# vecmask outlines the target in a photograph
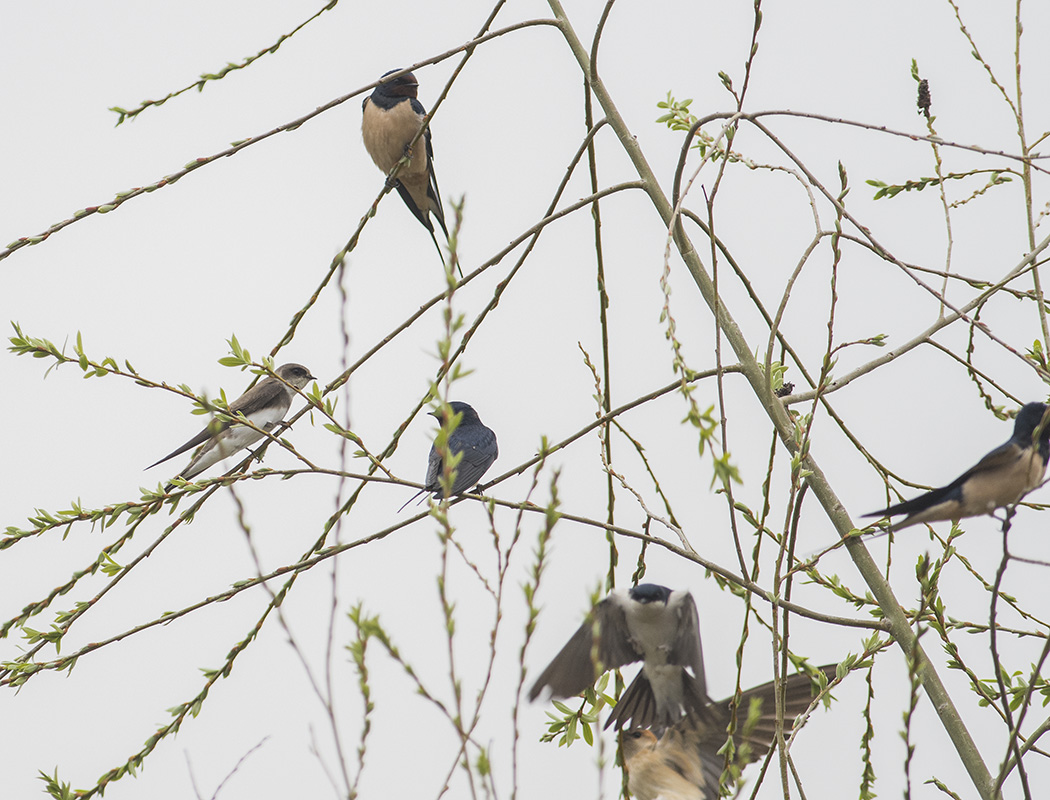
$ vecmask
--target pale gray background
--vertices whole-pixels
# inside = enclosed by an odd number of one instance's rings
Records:
[[[316,2],[188,2],[173,4],[119,2],[6,4],[0,12],[0,107],[4,108],[0,246],[171,173],[190,161],[287,122],[378,77],[467,42],[489,12],[486,3],[341,4],[257,63],[116,128],[110,107],[158,97],[267,46],[316,10]],[[127,359],[145,375],[235,398],[249,376],[217,365],[232,332],[259,359],[278,341],[383,183],[360,142],[360,97],[108,214],[85,219],[0,263],[0,317],[71,348],[79,330],[91,357]],[[747,108],[813,111],[924,134],[908,66],[914,57],[930,82],[941,137],[1016,153],[1014,124],[943,4],[806,2],[767,5]],[[45,673],[1,699],[0,787],[5,798],[39,793],[38,768],[84,789],[139,748],[173,706],[188,699],[254,623],[267,598],[259,589],[84,657],[70,676]],[[553,28],[516,32],[478,49],[433,122],[437,172],[445,199],[467,195],[460,256],[468,272],[537,221],[583,136],[582,80],[565,44]],[[132,498],[181,469],[181,460],[143,474],[142,469],[200,428],[186,400],[115,378],[84,381],[74,365],[43,376],[48,362],[2,356],[4,447],[0,523],[20,527],[35,508],[101,507]],[[476,372],[454,388],[500,436],[499,474],[593,419],[592,380],[575,343],[600,358],[592,222],[584,211],[552,226],[463,359]],[[331,734],[284,632],[271,622],[181,732],[151,755],[139,777],[110,785],[106,798],[191,796],[190,771],[207,797],[243,754],[268,735],[219,797],[331,797],[311,741],[332,764]],[[682,137],[653,122],[667,90],[692,99],[696,114],[732,108],[716,74],[726,70],[740,87],[753,21],[750,3],[620,2],[607,25],[599,65],[610,92],[668,192]],[[943,484],[1007,436],[958,367],[928,347],[869,375],[833,397],[836,409],[877,458],[914,481]],[[352,754],[362,713],[355,675],[340,649],[351,634],[341,614],[362,600],[442,699],[450,697],[436,581],[439,547],[428,520],[340,559],[336,671],[342,732]],[[768,124],[832,188],[839,159],[850,172],[849,206],[900,259],[943,269],[946,233],[934,190],[873,204],[866,178],[900,181],[933,173],[929,145],[787,117]],[[231,501],[216,497],[72,629],[62,653],[197,601],[255,573]],[[659,319],[665,230],[650,204],[636,191],[603,204],[616,404],[670,382],[671,353]],[[346,262],[351,361],[443,287],[429,236],[391,194]],[[361,796],[437,797],[457,744],[449,726],[375,646],[369,653],[376,708]],[[807,197],[792,177],[734,166],[720,190],[719,230],[771,309],[814,230]],[[710,492],[710,458],[698,456],[682,400],[671,395],[623,419],[644,444],[695,548],[736,571],[724,498]],[[427,389],[442,321],[436,308],[353,378],[339,396],[356,432],[377,451]],[[839,281],[838,342],[885,333],[897,345],[928,327],[938,305],[888,264],[847,247]],[[526,661],[534,676],[574,630],[607,568],[607,547],[596,529],[561,523],[539,599],[546,606]],[[264,569],[292,562],[313,542],[336,502],[333,478],[241,484]],[[859,673],[840,688],[833,713],[818,712],[793,749],[810,798],[852,796],[857,790],[864,687]],[[1020,181],[953,213],[954,270],[995,281],[1027,251]],[[57,585],[119,534],[79,525],[64,539],[54,532],[0,552],[0,617],[7,619]],[[510,796],[510,722],[524,615],[519,588],[541,518],[527,518],[511,576],[496,668],[477,739],[491,748],[499,796]],[[650,547],[648,579],[693,592],[700,609],[711,695],[725,697],[734,687],[742,605],[695,567]],[[546,706],[523,709],[519,797],[597,796],[596,750],[539,745]],[[772,429],[741,378],[726,378],[731,453],[744,478],[736,499],[758,508]],[[904,748],[898,734],[907,700],[902,657],[893,649],[876,672],[876,792],[900,794]],[[883,483],[826,418],[817,425],[813,451],[854,519],[883,502]],[[826,339],[828,245],[796,283],[783,329],[816,371]],[[302,361],[326,384],[341,369],[339,295],[331,285],[278,360]],[[917,710],[913,797],[944,796],[923,781],[933,773],[967,798],[976,796],[924,695]],[[453,560],[449,592],[458,604],[457,658],[471,699],[482,677],[468,665],[485,648],[493,611],[460,560]],[[282,609],[313,667],[322,664],[331,589],[327,566],[302,576]],[[565,511],[604,518],[604,483],[593,434],[555,457]],[[673,309],[692,369],[713,366],[711,316],[677,258],[672,260]],[[1047,9],[1025,6],[1024,72],[1030,141],[1046,129]],[[1003,81],[1012,79],[1013,9],[966,4],[966,21]],[[794,648],[819,665],[860,650],[863,633],[793,619]],[[941,670],[992,770],[1002,757],[1003,732],[957,674]],[[1045,399],[1045,387],[1021,360],[980,339],[978,361],[1021,400]],[[353,539],[392,523],[408,489],[380,485],[367,491],[342,536]],[[981,318],[1020,352],[1040,335],[1031,303],[1000,299]],[[916,603],[915,558],[938,545],[917,529],[895,543],[891,583],[905,606]],[[388,466],[401,478],[421,480],[432,431],[428,420],[415,420]],[[954,564],[945,574],[953,616],[987,622],[988,596]],[[464,548],[491,569],[490,538],[481,508],[462,503],[451,512]],[[958,548],[990,578],[1001,544],[992,520],[974,520]],[[1046,569],[1013,564],[1004,587],[1037,616],[1044,612]],[[305,455],[337,467],[335,438],[303,418],[289,435]],[[636,176],[609,128],[599,136],[599,178],[607,185]],[[456,307],[472,321],[512,262],[508,259],[457,294]],[[1019,554],[1045,558],[1042,517],[1023,509],[1010,542]],[[754,348],[765,347],[765,331],[726,270],[725,296]],[[810,552],[835,541],[835,532],[810,497],[799,547]],[[768,637],[757,631],[743,660],[745,686],[771,677]],[[428,108],[453,70],[457,57],[416,72]],[[839,615],[859,613],[823,593],[797,585],[795,600]],[[746,126],[735,146],[759,162],[784,159]],[[579,35],[589,42],[601,3],[566,4]],[[624,441],[617,440],[618,467],[661,509]],[[175,518],[156,515],[117,559],[124,564]],[[495,25],[550,14],[542,2],[512,2]],[[859,592],[864,587],[847,556],[837,552],[821,563]],[[1007,163],[947,149],[945,172]],[[643,513],[625,492],[617,505],[620,524],[639,528]],[[1011,650],[1010,668],[1026,670],[1041,646],[1025,641]],[[988,678],[987,637],[968,638],[969,659]],[[879,354],[869,347],[841,353],[837,375]],[[638,546],[622,540],[618,583],[628,583]],[[496,496],[518,501],[529,484],[524,476],[497,486]],[[55,603],[62,610],[104,586],[99,575],[80,593]],[[939,339],[961,353],[966,332],[958,325]],[[589,193],[580,169],[562,204]],[[292,457],[272,447],[265,466],[293,467]],[[695,390],[702,408],[717,401],[713,382]],[[773,497],[784,502],[788,478],[782,460]],[[620,771],[608,769],[603,793],[614,797]],[[1046,781],[1046,766],[1032,760],[1033,786]],[[20,652],[14,636],[0,646],[4,660]],[[778,797],[778,781],[768,779],[759,796]],[[448,797],[467,794],[457,770]],[[501,532],[508,537],[514,516],[500,511]],[[979,186],[949,186],[954,201]],[[886,539],[871,546],[884,562]],[[972,296],[953,284],[956,303]],[[48,612],[30,626],[48,629]]]

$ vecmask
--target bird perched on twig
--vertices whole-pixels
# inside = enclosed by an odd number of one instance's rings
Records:
[[[449,496],[462,494],[477,485],[480,480],[498,456],[498,444],[494,432],[482,423],[476,411],[466,402],[454,401],[445,406],[453,416],[445,424],[454,427],[448,438],[447,449],[452,454],[461,454]],[[444,494],[440,481],[445,469],[444,459],[436,446],[432,446],[429,455],[428,466],[423,489],[418,492],[403,505],[399,511],[425,492],[432,492],[435,498],[439,498]],[[441,421],[443,409],[429,413]]]
[[[730,763],[740,766],[765,756],[775,741],[778,718],[776,713],[775,684],[771,682],[742,692],[738,702],[735,697],[711,704],[705,717],[693,716],[682,719],[659,738],[649,729],[622,730],[620,737],[624,766],[628,776],[628,788],[634,800],[720,800],[719,781],[727,761],[722,752],[728,738],[727,729],[732,718],[734,702],[737,709],[733,738],[734,748]],[[783,730],[788,734],[796,717],[808,708],[812,698],[813,678],[804,672],[784,679]],[[835,677],[836,665],[829,665],[818,668],[829,680]]]
[[[279,367],[273,376],[265,378],[228,405],[229,417],[243,415],[255,428],[238,422],[233,419],[214,419],[204,430],[181,446],[147,468],[155,466],[198,446],[203,445],[182,472],[176,477],[189,480],[218,462],[265,437],[260,431],[268,431],[280,422],[290,407],[296,389],[301,389],[315,378],[306,367],[292,362]],[[170,491],[174,484],[168,483],[164,492]]]
[[[707,696],[697,610],[691,594],[654,584],[643,584],[627,589],[615,589],[593,609],[589,617],[536,680],[528,696],[534,701],[545,687],[550,687],[552,696],[558,698],[571,697],[591,686],[601,672],[641,660],[644,664],[613,710],[605,726],[651,728],[658,735],[685,715],[706,716],[710,700]],[[592,653],[596,653],[600,664],[593,663]]]
[[[1010,439],[984,456],[979,462],[948,485],[928,492],[915,498],[863,516],[869,517],[907,514],[907,518],[892,526],[896,531],[915,524],[944,520],[956,522],[961,518],[990,514],[997,508],[1014,505],[1026,494],[1042,482],[1050,455],[1050,424],[1043,422],[1048,408],[1042,402],[1027,403],[1018,413]]]
[[[413,147],[408,146],[418,132],[426,111],[417,98],[418,83],[413,73],[409,72],[380,83],[370,96],[363,101],[362,134],[366,150],[378,168],[387,176],[404,156],[410,157],[410,162],[401,168],[393,184],[407,207],[416,218],[429,232],[444,262],[431,219],[431,213],[438,222],[447,240],[448,236],[440,195],[433,167],[433,152],[431,130],[427,128]],[[384,74],[383,78],[399,71],[395,69]]]

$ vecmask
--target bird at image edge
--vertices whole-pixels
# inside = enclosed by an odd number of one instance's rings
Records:
[[[985,455],[979,462],[948,485],[930,491],[913,499],[864,515],[868,517],[908,514],[900,523],[892,524],[894,530],[921,523],[946,520],[956,522],[961,518],[991,514],[995,509],[1013,505],[1042,482],[1050,455],[1050,423],[1043,423],[1048,407],[1041,402],[1031,402],[1021,408],[1016,417],[1013,433],[1008,441]]]

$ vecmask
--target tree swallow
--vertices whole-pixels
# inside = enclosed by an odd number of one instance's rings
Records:
[[[651,730],[635,729],[621,732],[620,741],[630,794],[636,800],[720,800],[719,784],[726,758],[721,752],[728,737],[727,731],[735,697],[711,704],[707,718],[688,717],[675,724],[659,739]],[[734,731],[735,763],[740,766],[764,757],[773,745],[777,723],[774,682],[741,692]],[[790,733],[794,719],[810,706],[814,680],[804,672],[784,679],[785,701],[783,707],[784,732]],[[836,676],[836,665],[817,668],[830,680]],[[753,715],[750,711],[753,702],[760,706]]]
[[[592,685],[601,672],[641,660],[643,666],[612,712],[604,727],[652,728],[658,735],[686,714],[705,716],[711,701],[707,696],[697,610],[691,594],[652,584],[643,584],[627,589],[615,589],[593,609],[590,616],[537,679],[528,696],[532,701],[549,685],[553,697],[562,698],[576,695]],[[599,665],[592,663],[592,651],[597,653]]]
[[[379,84],[370,96],[363,101],[362,133],[365,147],[375,164],[387,176],[404,155],[412,159],[403,167],[394,181],[394,185],[406,205],[419,222],[428,230],[440,255],[441,249],[437,241],[430,215],[436,219],[447,239],[448,235],[439,191],[432,163],[433,153],[430,127],[410,150],[409,144],[418,131],[426,112],[417,98],[418,83],[413,73],[408,73]],[[383,77],[399,71],[395,69],[385,73]]]
[[[460,419],[448,439],[448,450],[453,454],[462,454],[449,495],[460,495],[474,487],[498,457],[498,445],[494,432],[482,423],[476,411],[468,403],[453,401],[446,406],[454,416]],[[436,499],[443,495],[440,479],[444,472],[444,460],[436,447],[432,446],[429,454],[428,467],[423,489],[418,492],[403,505],[402,509],[424,492],[432,492]],[[435,418],[442,420],[442,410],[430,412]]]
[[[1014,505],[1026,494],[1042,482],[1050,455],[1050,424],[1042,423],[1048,407],[1043,403],[1033,402],[1025,405],[1017,414],[1013,434],[1007,442],[988,453],[974,466],[948,485],[928,492],[916,498],[864,516],[891,516],[902,513],[909,515],[892,529],[898,530],[914,524],[945,520],[957,522],[960,518],[990,514],[997,508]]]
[[[241,414],[258,428],[267,431],[280,422],[288,410],[295,393],[292,388],[301,389],[316,378],[302,365],[291,363],[278,367],[274,376],[265,378],[228,405],[228,412],[231,417]],[[214,419],[203,431],[175,450],[147,468],[151,468],[193,448],[203,444],[186,467],[177,477],[189,480],[223,459],[264,438],[263,434],[246,425],[230,420]],[[170,482],[165,488],[166,493],[174,486]]]

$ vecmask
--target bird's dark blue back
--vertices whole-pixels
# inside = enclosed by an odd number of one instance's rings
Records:
[[[469,404],[459,401],[453,401],[448,404],[453,413],[462,415],[460,422],[448,439],[448,448],[453,453],[462,453],[455,481],[451,491],[453,495],[464,492],[475,486],[498,456],[498,446],[495,434],[482,423],[477,413]],[[437,495],[440,491],[439,478],[443,471],[443,460],[436,448],[432,447],[429,457],[428,470],[425,482],[426,489]]]

